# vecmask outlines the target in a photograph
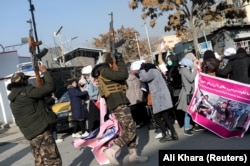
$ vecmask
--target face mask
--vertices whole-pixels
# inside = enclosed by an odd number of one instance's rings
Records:
[[[173,64],[174,63],[170,60],[167,62],[168,66],[172,66]]]

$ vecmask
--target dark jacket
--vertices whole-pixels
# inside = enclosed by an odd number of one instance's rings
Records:
[[[70,99],[70,107],[71,105],[72,116],[73,120],[80,120],[87,119],[88,114],[87,110],[84,105],[83,106],[82,99],[87,96],[88,96],[88,92],[86,91],[82,91],[79,89],[72,86],[69,86],[68,88],[68,92]]]
[[[111,69],[108,65],[104,63],[104,64],[96,66],[93,70],[92,73],[98,73],[105,78],[109,80],[114,83],[118,83],[122,85],[126,85],[126,81],[128,77],[128,72],[127,67],[123,60],[122,60],[118,62],[117,61],[118,71],[115,71]],[[129,101],[127,97],[125,92],[114,92],[116,93],[111,93],[106,99],[108,109],[111,111],[115,109],[117,107],[124,104],[128,105],[129,103]],[[93,74],[91,75],[94,76]],[[100,82],[99,83],[100,85]]]
[[[229,57],[229,60],[225,67],[222,69],[218,69],[216,73],[216,76],[223,77],[228,77],[229,75],[229,79],[234,80],[239,82],[244,83],[250,84],[250,77],[249,73],[250,69],[250,56],[245,53],[238,53],[240,54],[233,55]]]
[[[45,84],[41,87],[37,88],[33,86],[30,84],[26,86],[22,87],[13,87],[11,90],[10,95],[9,93],[8,98],[10,101],[10,106],[17,126],[19,127],[25,138],[29,140],[44,132],[48,128],[49,124],[48,120],[49,118],[47,113],[45,113],[46,109],[46,105],[41,103],[40,101],[44,102],[44,98],[52,93],[55,89],[54,82],[50,74],[51,73],[47,71],[43,73],[44,77]]]

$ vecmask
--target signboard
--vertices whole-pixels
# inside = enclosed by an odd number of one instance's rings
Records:
[[[188,112],[196,123],[200,125],[214,133],[223,138],[239,137],[240,138],[244,136],[244,134],[248,129],[250,122],[250,85],[231,80],[208,75],[203,73],[198,73],[196,80],[196,86],[194,94],[188,109]]]
[[[211,41],[209,41],[207,42],[199,43],[198,45],[200,54],[205,54],[203,53],[207,50],[213,50]]]

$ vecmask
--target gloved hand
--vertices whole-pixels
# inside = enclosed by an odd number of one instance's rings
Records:
[[[116,59],[117,63],[118,62],[123,60],[122,54],[118,52],[115,52],[115,55],[114,55]]]

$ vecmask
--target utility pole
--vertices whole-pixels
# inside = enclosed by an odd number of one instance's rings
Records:
[[[137,36],[137,32],[134,32],[137,45],[138,51],[138,53],[141,61],[141,57],[139,44]]]
[[[145,21],[144,24],[145,28],[148,41],[149,48],[150,52],[151,59],[153,64],[154,64],[154,58],[152,54],[151,46],[150,42],[147,28],[146,23]]]

